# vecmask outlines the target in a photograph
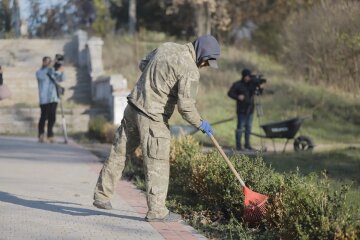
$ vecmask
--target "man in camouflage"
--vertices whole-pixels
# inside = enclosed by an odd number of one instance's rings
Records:
[[[213,36],[205,35],[188,44],[182,45],[174,43],[164,43],[154,50],[140,63],[139,67],[142,73],[135,87],[128,97],[128,102],[121,125],[117,131],[110,154],[101,171],[96,185],[94,197],[94,206],[105,209],[111,209],[110,199],[114,191],[115,185],[119,179],[125,166],[125,160],[134,152],[137,147],[141,145],[144,161],[144,169],[148,210],[145,220],[150,221],[174,221],[181,220],[180,216],[169,212],[165,205],[169,180],[169,170],[170,134],[168,121],[172,114],[177,103],[180,114],[185,120],[205,133],[212,134],[212,129],[209,123],[201,118],[196,108],[195,102],[200,77],[199,68],[206,66],[217,68],[216,60],[220,55],[220,48],[218,42]]]

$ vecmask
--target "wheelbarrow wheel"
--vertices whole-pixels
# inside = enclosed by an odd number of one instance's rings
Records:
[[[314,148],[314,144],[310,137],[304,136],[298,136],[294,141],[294,149],[296,152],[305,151],[310,151]]]

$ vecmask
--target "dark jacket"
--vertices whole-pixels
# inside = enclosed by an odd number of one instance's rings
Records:
[[[254,111],[254,96],[256,88],[255,84],[252,84],[252,80],[247,83],[243,80],[238,80],[240,81],[235,82],[232,86],[228,92],[228,96],[233,99],[237,101],[237,113],[253,113]],[[241,101],[237,99],[239,95],[244,95],[245,99]]]

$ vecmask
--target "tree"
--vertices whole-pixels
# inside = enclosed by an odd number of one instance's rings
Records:
[[[81,28],[82,29],[86,29],[86,30],[90,29],[95,20],[96,16],[96,12],[94,4],[95,3],[91,0],[92,1],[86,0],[67,0],[66,4],[63,7],[64,17],[64,21],[66,24],[67,28],[67,32],[73,32]]]
[[[108,33],[113,31],[114,29],[115,23],[114,21],[111,17],[109,8],[110,4],[106,1],[102,0],[94,0],[94,3],[96,15],[95,21],[93,22],[92,27],[91,27],[94,33],[99,35],[104,36]]]
[[[37,36],[37,28],[41,25],[42,21],[42,14],[41,9],[40,0],[30,0],[30,15],[28,21],[28,23],[29,33],[31,37],[36,36]]]
[[[129,34],[134,34],[136,30],[136,24],[137,20],[136,15],[136,0],[129,0],[129,13],[128,30]]]
[[[98,10],[98,14],[99,18],[96,24],[94,32],[98,34],[98,31],[106,31],[103,26],[108,24],[106,21],[101,21],[104,17],[103,10],[108,11],[107,6],[103,7],[104,1],[72,0],[68,0],[49,7],[45,10],[41,5],[41,0],[30,0],[30,7],[29,28],[31,36],[46,37],[52,37],[68,33],[72,33],[79,29],[94,30],[92,29],[96,16],[96,10]],[[98,4],[98,9],[95,10],[94,2]]]
[[[12,13],[11,22],[12,28],[14,32],[16,37],[20,37],[20,30],[21,24],[20,11],[19,0],[13,0],[12,5],[12,9],[11,7]]]
[[[193,13],[192,19],[194,23],[194,31],[197,36],[207,34],[216,33],[220,31],[226,31],[229,29],[231,21],[227,8],[229,4],[228,0],[164,0],[167,4],[166,11],[167,9],[167,14],[182,14],[180,11],[182,5],[188,4],[190,6]]]
[[[278,48],[278,37],[281,31],[283,24],[288,16],[293,12],[312,6],[316,0],[226,0],[163,0],[167,14],[173,16],[180,16],[193,30],[194,34],[199,35],[207,34],[211,33],[220,39],[227,38],[231,30],[235,29],[244,25],[250,21],[256,24],[257,28],[255,38],[259,46],[265,46],[266,49],[274,49]],[[181,8],[187,4],[188,8]],[[175,25],[184,23],[170,23]],[[192,22],[187,22],[189,17]]]
[[[1,0],[0,5],[0,34],[2,35],[8,33],[10,33],[12,29],[11,20],[11,15],[10,0]]]
[[[199,36],[202,35],[211,33],[211,13],[213,13],[215,9],[214,6],[216,0],[171,0],[169,1],[165,1],[167,5],[166,13],[170,15],[177,14],[181,14],[180,9],[181,11],[181,6],[185,5],[189,5],[192,12],[192,21],[195,22],[194,30],[195,34]]]

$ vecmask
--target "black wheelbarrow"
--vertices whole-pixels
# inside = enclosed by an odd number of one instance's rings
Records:
[[[306,117],[296,117],[283,121],[268,123],[259,126],[265,131],[265,135],[254,133],[250,134],[262,138],[267,138],[271,139],[273,143],[274,151],[276,152],[275,144],[274,139],[278,138],[279,139],[286,139],[285,146],[284,144],[283,153],[285,150],[287,145],[290,140],[294,139],[294,144],[293,144],[295,152],[306,151],[311,151],[315,146],[311,138],[307,136],[302,135],[295,138],[295,137],[299,130],[302,124]]]

